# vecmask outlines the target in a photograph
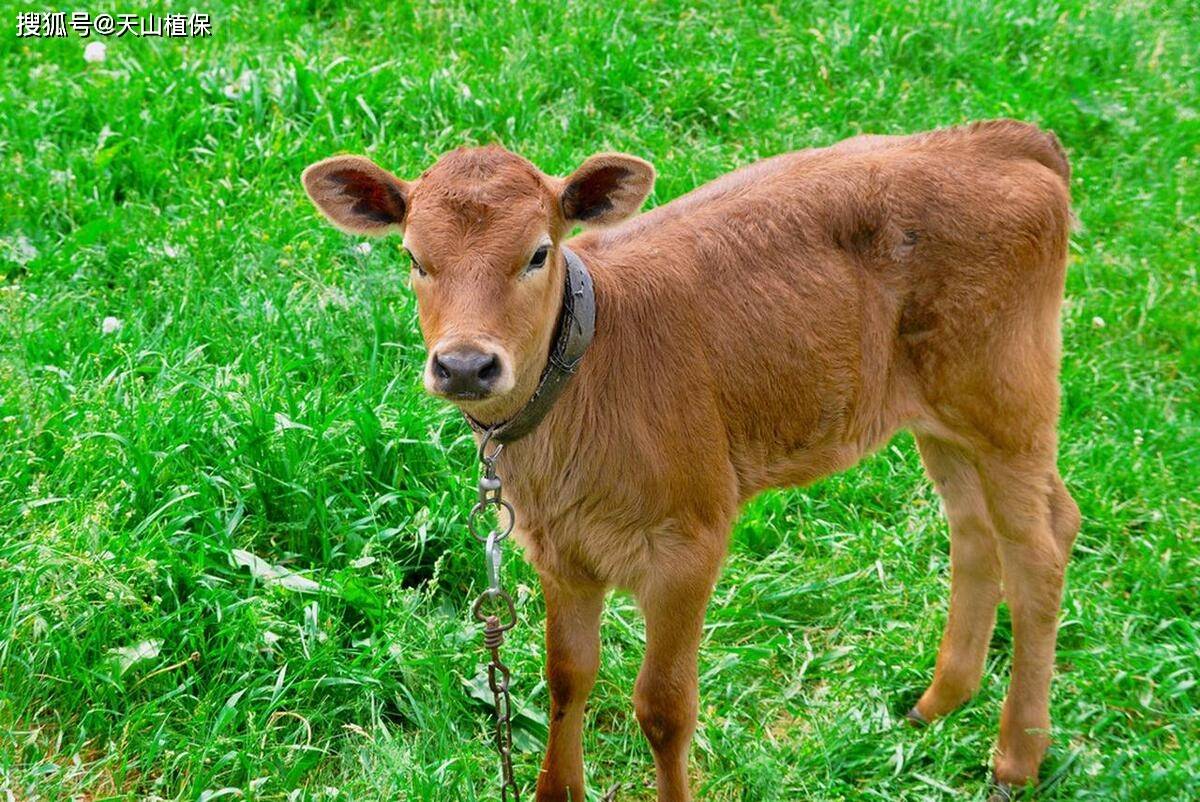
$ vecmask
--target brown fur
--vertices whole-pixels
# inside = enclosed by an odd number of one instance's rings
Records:
[[[608,587],[631,589],[647,618],[647,653],[634,695],[635,709],[655,755],[660,800],[688,800],[687,755],[697,711],[697,651],[704,613],[739,505],[766,487],[801,485],[852,465],[903,426],[913,430],[951,522],[951,607],[932,683],[917,705],[926,720],[946,714],[976,691],[1001,592],[1012,608],[1015,652],[996,759],[997,778],[1015,784],[1034,779],[1048,740],[1048,695],[1063,574],[1080,516],[1056,469],[1059,326],[1069,223],[1069,166],[1055,136],[1018,122],[1002,120],[905,137],[861,136],[827,148],[777,156],[726,176],[650,212],[569,240],[593,274],[598,308],[596,338],[577,375],[538,430],[505,450],[500,468],[518,519],[517,536],[545,583],[552,727],[537,799],[583,799],[581,733],[585,701],[597,672],[599,613]],[[452,152],[412,185],[396,181],[407,201],[406,242],[431,276],[415,281],[423,331],[431,351],[449,339],[489,342],[510,364],[513,380],[503,395],[462,406],[479,420],[502,420],[527,398],[546,358],[564,270],[558,253],[540,277],[519,274],[539,236],[559,245],[576,222],[613,223],[637,210],[654,176],[649,164],[617,154],[595,157],[568,179],[553,179],[501,148]]]

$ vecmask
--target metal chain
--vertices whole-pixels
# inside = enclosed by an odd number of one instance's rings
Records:
[[[499,651],[505,640],[505,633],[516,625],[516,614],[513,599],[501,586],[500,575],[503,541],[509,537],[515,525],[515,514],[511,505],[502,498],[502,482],[496,471],[496,462],[505,446],[497,444],[492,452],[488,451],[493,432],[490,428],[484,434],[479,447],[478,456],[483,469],[478,484],[478,499],[468,516],[468,528],[472,536],[483,545],[489,586],[475,601],[472,607],[472,614],[475,620],[484,624],[484,648],[489,652],[488,679],[494,700],[495,714],[495,742],[501,765],[501,802],[519,802],[519,788],[515,780],[512,763],[512,708],[509,690],[510,672],[500,658]],[[490,508],[495,508],[496,528],[483,525]]]

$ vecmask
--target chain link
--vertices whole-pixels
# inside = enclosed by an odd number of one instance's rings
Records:
[[[489,686],[493,694],[495,713],[495,743],[501,766],[501,802],[520,802],[519,789],[513,772],[512,707],[509,689],[510,671],[500,659],[499,651],[505,640],[505,633],[516,625],[516,613],[513,599],[501,585],[502,544],[511,533],[515,524],[515,514],[511,505],[502,499],[502,482],[496,471],[496,462],[505,446],[498,444],[489,454],[488,450],[493,431],[484,432],[479,448],[478,457],[483,469],[478,484],[478,499],[468,518],[468,528],[472,536],[483,545],[489,586],[475,601],[472,607],[472,614],[475,620],[484,624],[484,646],[491,656],[487,667]],[[490,507],[494,508],[497,526],[482,534],[482,523]]]

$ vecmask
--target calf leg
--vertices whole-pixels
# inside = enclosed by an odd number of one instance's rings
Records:
[[[1065,557],[1069,557],[1081,524],[1081,516],[1078,506],[1070,494],[1058,473],[1054,471],[1050,478],[1050,498],[1051,524],[1060,550]]]
[[[547,750],[537,785],[536,799],[540,802],[581,802],[585,799],[582,748],[582,731],[586,701],[595,681],[599,666],[599,630],[605,592],[602,586],[566,586],[551,577],[543,575],[542,582],[547,608],[546,638],[547,652],[547,674],[550,693],[550,726]]]
[[[1014,645],[1010,687],[1003,707],[995,767],[996,778],[1000,783],[1021,784],[1036,780],[1039,766],[1049,743],[1049,689],[1054,664],[1058,619],[1068,546],[1078,526],[1078,512],[1072,500],[1068,506],[1052,457],[989,455],[980,458],[980,470],[990,511],[998,534],[999,554],[1007,603],[1011,609]]]
[[[666,569],[663,577],[640,590],[637,596],[646,620],[646,655],[636,683],[634,701],[637,718],[653,752],[659,802],[688,802],[691,798],[688,780],[688,753],[696,722],[698,706],[698,677],[697,660],[706,606],[716,573],[715,566],[697,572],[688,579],[686,566],[677,564]]]
[[[918,436],[917,440],[923,462],[942,499],[950,530],[951,584],[949,611],[938,654],[933,680],[908,717],[922,723],[928,722],[953,710],[971,697],[978,689],[1001,595],[1000,570],[995,533],[978,472],[963,452],[953,446],[926,436]]]

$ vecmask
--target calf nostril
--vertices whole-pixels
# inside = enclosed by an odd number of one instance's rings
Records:
[[[447,366],[443,362],[440,356],[435,356],[433,360],[433,371],[436,378],[444,381],[450,377],[450,372]]]
[[[491,382],[499,376],[500,372],[500,363],[498,357],[493,353],[479,370],[478,375],[479,379],[485,382]]]

